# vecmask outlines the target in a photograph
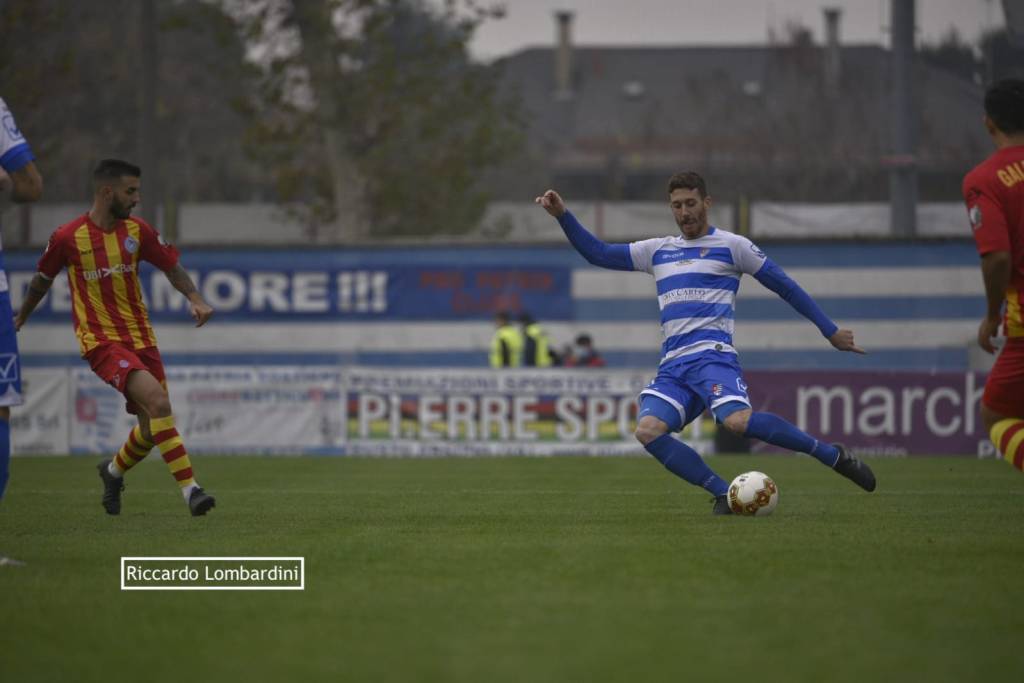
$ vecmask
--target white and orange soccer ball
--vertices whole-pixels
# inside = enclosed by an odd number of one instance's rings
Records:
[[[779,497],[778,487],[772,478],[762,472],[752,471],[737,476],[731,483],[728,490],[728,503],[734,514],[750,516],[763,516],[771,514],[777,505]]]

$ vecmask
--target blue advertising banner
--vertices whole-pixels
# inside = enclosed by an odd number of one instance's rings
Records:
[[[572,317],[571,270],[568,266],[526,266],[476,263],[466,268],[450,262],[353,266],[327,252],[276,253],[243,251],[206,253],[182,260],[206,299],[216,308],[218,321],[295,321],[338,322],[368,320],[487,320],[497,311],[526,311],[543,320],[567,320]],[[152,319],[181,321],[187,303],[160,272],[144,263],[138,272]],[[72,308],[65,275],[61,275],[36,313],[35,319],[66,320]],[[35,270],[35,259],[27,254],[11,254],[8,259],[8,273],[16,307]]]

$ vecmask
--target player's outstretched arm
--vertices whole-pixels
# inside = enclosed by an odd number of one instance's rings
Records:
[[[21,329],[37,306],[44,298],[52,285],[52,280],[44,276],[40,273],[36,273],[29,284],[25,297],[14,321],[16,331]]]
[[[205,300],[200,293],[186,270],[179,264],[164,272],[170,283],[189,300],[190,315],[196,322],[196,328],[206,323],[215,311]]]
[[[798,312],[813,323],[836,349],[864,354],[866,352],[854,343],[852,331],[839,328],[821,309],[808,293],[804,290],[777,265],[770,259],[766,258],[763,264],[754,276],[762,285],[774,292],[793,307]]]
[[[571,244],[591,264],[606,268],[618,270],[634,270],[629,244],[607,244],[586,230],[566,207],[560,195],[555,190],[549,190],[536,198],[535,202],[556,218]]]

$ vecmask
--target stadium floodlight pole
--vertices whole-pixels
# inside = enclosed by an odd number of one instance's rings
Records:
[[[145,184],[142,191],[141,214],[144,220],[161,230],[167,236],[173,239],[175,236],[169,234],[168,225],[161,225],[157,219],[162,196],[158,146],[159,135],[156,111],[159,94],[159,72],[158,35],[155,0],[142,0],[139,8],[140,14],[139,33],[141,40],[141,103],[139,115],[139,163],[144,174]]]
[[[883,161],[889,166],[891,215],[891,234],[900,237],[913,237],[917,234],[916,215],[918,195],[916,146],[917,124],[914,107],[913,82],[915,20],[915,0],[891,0],[891,98],[890,105],[892,129],[891,154]]]

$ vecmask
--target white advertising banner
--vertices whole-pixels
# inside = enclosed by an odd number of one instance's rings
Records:
[[[441,455],[548,455],[571,454],[614,455],[639,453],[641,449],[634,436],[637,395],[651,377],[641,372],[576,369],[484,371],[452,369],[397,369],[357,367],[346,369],[346,403],[348,414],[348,453],[357,455],[406,456]],[[709,452],[711,443],[698,422],[686,430],[683,438],[700,452]]]
[[[554,369],[536,370],[398,369],[375,367],[226,367],[185,366],[168,369],[168,384],[177,426],[190,452],[218,454],[305,454],[387,456],[482,455],[636,454],[642,451],[634,436],[637,395],[650,379],[646,372],[591,369]],[[124,398],[84,368],[55,371],[46,391],[47,407],[38,411],[33,452],[112,454],[123,444],[136,419],[124,411]],[[682,438],[703,454],[711,451],[711,424],[698,420],[685,431]]]
[[[69,371],[65,368],[23,368],[22,385],[25,404],[11,408],[12,451],[14,455],[64,455],[69,452],[70,392]]]
[[[340,402],[341,369],[328,367],[244,367],[212,368],[197,366],[167,368],[167,381],[178,430],[191,453],[246,454],[338,454],[343,452],[343,407]],[[136,419],[125,412],[124,398],[85,368],[73,374],[75,412],[71,436],[71,451],[75,453],[113,453],[123,444]]]

